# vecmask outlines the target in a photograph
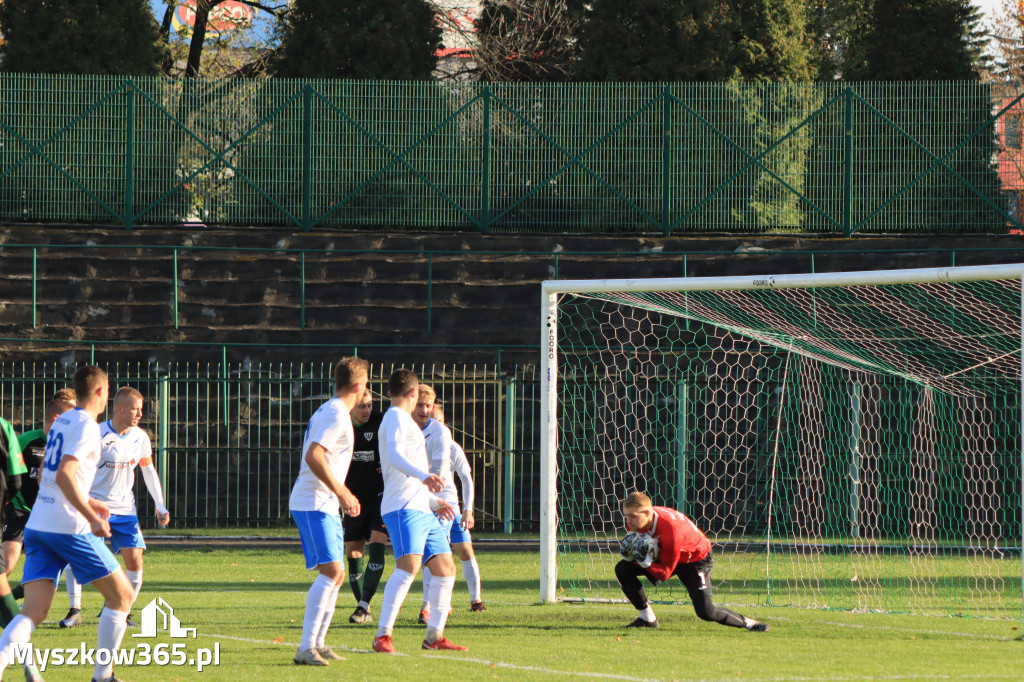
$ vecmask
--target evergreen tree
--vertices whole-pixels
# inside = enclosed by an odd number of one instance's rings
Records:
[[[812,79],[813,73],[810,42],[807,37],[805,8],[800,0],[735,0],[731,4],[737,18],[737,35],[732,60],[740,79],[747,81],[807,81]]]
[[[295,0],[292,10],[282,26],[281,46],[274,70],[276,75],[284,77],[383,80],[426,80],[431,78],[437,63],[436,52],[441,44],[441,31],[430,5],[423,0]]]
[[[979,76],[979,59],[984,46],[977,27],[981,17],[968,0],[875,0],[868,24],[856,35],[852,37],[853,57],[844,70],[845,80],[909,81],[928,80],[977,80]]]
[[[869,19],[873,4],[871,0],[807,0],[806,5],[808,39],[811,46],[811,61],[815,80],[820,81],[834,80],[842,77],[844,65],[848,63],[864,61],[850,51],[857,48],[851,44],[851,37],[862,33]]]
[[[34,0],[0,2],[0,30],[6,42],[0,48],[0,67],[9,72],[124,75],[143,76],[157,75],[162,57],[157,25],[146,0]]]
[[[732,59],[733,43],[737,22],[729,4],[716,0],[593,0],[580,32],[580,56],[575,75],[577,81],[614,81],[637,82],[676,81],[724,81],[738,76],[738,70]]]

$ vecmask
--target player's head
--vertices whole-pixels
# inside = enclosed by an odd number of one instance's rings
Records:
[[[419,384],[419,393],[415,409],[413,410],[412,415],[417,424],[422,427],[426,426],[432,415],[436,402],[436,394],[434,390],[430,385],[424,384]]]
[[[75,405],[76,401],[75,391],[71,388],[66,387],[57,390],[51,398],[51,402],[60,400],[69,403],[73,406]]]
[[[441,404],[435,402],[435,405],[431,417],[440,423],[445,425],[445,415],[444,410]]]
[[[367,388],[363,392],[350,413],[351,419],[356,426],[361,426],[369,421],[372,413],[373,405],[373,399],[371,391]]]
[[[131,387],[123,386],[118,389],[114,397],[114,414],[111,421],[116,429],[120,430],[139,425],[143,411],[144,397],[139,391]]]
[[[389,378],[388,385],[388,391],[389,397],[393,400],[411,400],[418,397],[419,379],[413,371],[403,368],[394,371]]]
[[[73,383],[76,400],[76,405],[93,411],[98,409],[97,415],[104,411],[108,397],[109,384],[106,372],[98,366],[92,365],[86,365],[79,369],[74,376]]]
[[[368,372],[369,364],[365,359],[349,356],[339,360],[335,367],[335,391],[347,393],[358,389],[361,394],[368,380]]]
[[[50,401],[47,405],[44,413],[43,432],[47,435],[52,425],[56,418],[65,412],[75,407],[75,402],[56,398]],[[69,389],[61,389],[67,391],[73,395]]]
[[[651,498],[643,492],[633,491],[620,502],[621,511],[630,529],[640,531],[647,530],[653,522],[654,514]]]

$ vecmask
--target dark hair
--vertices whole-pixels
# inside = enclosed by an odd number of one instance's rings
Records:
[[[340,391],[361,381],[368,380],[368,371],[369,363],[364,359],[350,356],[342,358],[338,361],[335,367],[335,390]]]
[[[419,385],[418,376],[412,371],[404,368],[400,368],[392,373],[388,382],[388,388],[389,394],[392,398],[406,395]]]
[[[108,381],[106,372],[98,366],[92,365],[86,365],[79,369],[74,376],[73,383],[77,402],[81,403],[89,399],[96,389]]]

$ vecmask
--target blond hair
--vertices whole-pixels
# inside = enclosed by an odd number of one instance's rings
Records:
[[[651,498],[645,493],[639,491],[635,491],[628,494],[627,497],[620,502],[620,506],[623,511],[632,509],[635,510],[649,509],[653,506]]]

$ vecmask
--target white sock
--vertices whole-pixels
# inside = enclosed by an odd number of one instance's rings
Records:
[[[336,609],[337,599],[341,584],[336,582],[324,610],[321,626],[316,636],[316,648],[324,648],[326,645],[326,639],[327,633],[331,625],[332,619]]]
[[[370,606],[368,602],[361,600],[358,602],[358,606],[362,608],[368,612],[369,614],[370,610]]]
[[[481,585],[479,567],[475,556],[469,560],[462,562],[463,573],[468,589],[471,603],[481,601]]]
[[[320,574],[313,583],[307,595],[303,624],[302,635],[300,642],[299,650],[302,651],[316,648],[316,642],[330,598],[336,587],[332,579],[324,575]]]
[[[377,636],[391,635],[398,612],[414,580],[414,575],[401,569],[396,568],[388,580],[385,587],[379,621]]]
[[[100,680],[105,680],[113,676],[113,660],[114,652],[119,648],[127,627],[126,620],[129,612],[119,612],[105,606],[101,613],[97,629],[97,656],[94,670],[93,679]],[[106,650],[111,654],[105,666],[99,663],[99,650]]]
[[[428,625],[426,641],[432,642],[441,637],[448,617],[451,604],[452,593],[455,582],[455,576],[434,576],[431,581],[430,592],[430,615],[428,619]]]
[[[423,600],[421,608],[421,611],[429,609],[429,588],[432,576],[428,567],[424,565],[422,568],[423,596]]]
[[[648,622],[652,622],[656,620],[656,617],[652,609],[649,605],[640,611],[640,617],[644,620]]]
[[[125,574],[134,591],[135,599],[137,598],[141,588],[143,580],[143,572],[141,569],[137,571],[126,571]]]
[[[743,617],[744,623],[744,627],[749,630],[755,625],[759,622],[749,617]]]
[[[81,602],[82,586],[76,579],[70,566],[67,566],[64,572],[67,592],[69,597],[70,608],[81,609]]]
[[[13,657],[12,644],[27,644],[30,640],[36,626],[30,618],[21,614],[17,614],[0,635],[0,676],[12,661]]]

